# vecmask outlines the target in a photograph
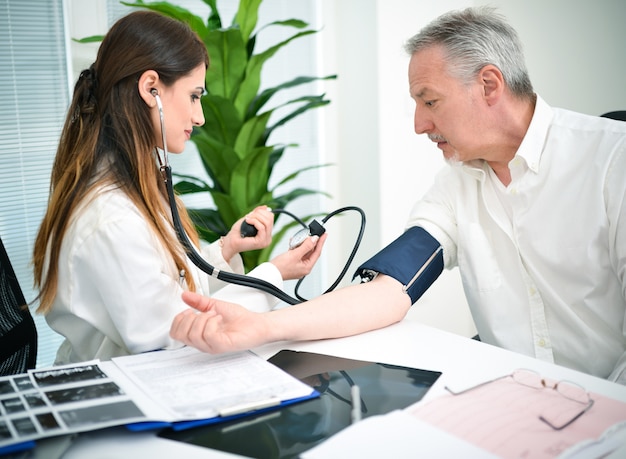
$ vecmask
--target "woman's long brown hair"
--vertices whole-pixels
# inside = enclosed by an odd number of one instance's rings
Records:
[[[187,284],[191,290],[195,290],[193,279],[187,266],[185,254],[171,227],[164,181],[154,156],[157,142],[148,107],[138,93],[138,79],[146,70],[155,70],[165,85],[170,86],[203,63],[208,67],[208,57],[205,46],[198,37],[186,24],[154,12],[138,11],[125,16],[115,23],[101,43],[94,64],[82,72],[75,86],[72,100],[65,121],[52,170],[49,203],[35,242],[33,257],[35,285],[39,290],[39,313],[45,313],[50,310],[57,292],[59,256],[63,240],[73,214],[88,197],[91,189],[105,185],[112,185],[124,191],[144,216],[152,229],[174,260],[179,270],[185,269]],[[177,204],[184,227],[194,243],[198,245],[198,236],[182,202],[177,199]]]

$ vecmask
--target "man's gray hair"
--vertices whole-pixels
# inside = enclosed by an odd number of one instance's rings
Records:
[[[526,67],[521,42],[515,29],[506,22],[503,17],[497,14],[494,8],[478,7],[448,12],[436,19],[407,41],[404,49],[411,55],[430,46],[442,46],[446,53],[451,74],[462,81],[469,83],[485,65],[492,64],[501,71],[506,84],[515,95],[521,98],[533,98],[534,92]]]

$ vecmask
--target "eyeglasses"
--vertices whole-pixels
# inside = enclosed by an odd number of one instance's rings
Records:
[[[510,374],[493,379],[461,391],[454,391],[446,386],[445,389],[453,395],[461,395],[499,380],[510,378],[517,383],[526,387],[537,389],[551,389],[555,391],[566,399],[576,403],[571,408],[567,408],[566,413],[546,413],[539,415],[539,419],[553,429],[558,431],[566,428],[588,411],[593,406],[594,401],[583,387],[573,382],[563,380],[551,384],[534,371],[526,369],[519,369]]]

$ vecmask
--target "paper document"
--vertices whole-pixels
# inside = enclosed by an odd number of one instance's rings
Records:
[[[484,459],[498,459],[495,455],[479,448],[472,444],[428,424],[403,411],[394,411],[388,414],[370,417],[348,427],[317,446],[301,454],[301,459],[342,459],[348,457],[357,457],[361,459],[376,459],[383,458],[406,459],[421,458],[438,459],[461,458]]]
[[[313,389],[250,351],[217,356],[202,353],[192,348],[183,348],[176,350],[165,350],[118,358],[105,362],[94,361],[39,370],[32,370],[24,374],[0,378],[0,454],[33,440],[119,425],[152,422],[171,424],[186,421],[211,420],[215,422],[300,399],[310,398],[318,395]]]
[[[457,395],[446,394],[424,403],[408,407],[407,412],[419,419],[504,458],[530,457],[538,459],[565,457],[581,443],[599,439],[610,440],[612,430],[619,431],[619,426],[626,421],[626,403],[593,393],[589,394],[593,402],[591,408],[576,417],[582,411],[580,404],[565,397],[551,387],[537,389],[517,383],[512,378],[504,378]],[[561,430],[554,429],[544,422],[541,417],[551,419],[561,418],[565,424],[569,420],[576,419]]]
[[[114,358],[113,362],[141,391],[149,396],[154,402],[167,408],[169,412],[169,418],[163,421],[176,421],[212,418],[223,414],[230,415],[274,405],[286,400],[303,397],[311,394],[313,389],[251,352],[245,352],[222,355],[210,355],[187,347],[178,350],[166,351]]]

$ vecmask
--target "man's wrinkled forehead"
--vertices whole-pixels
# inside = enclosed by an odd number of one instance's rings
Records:
[[[414,53],[411,57],[408,68],[408,72],[409,90],[412,97],[421,99],[433,96],[437,91],[436,89],[441,80],[445,78],[447,74],[445,62],[442,58],[441,54],[438,50],[432,49],[426,49]]]

